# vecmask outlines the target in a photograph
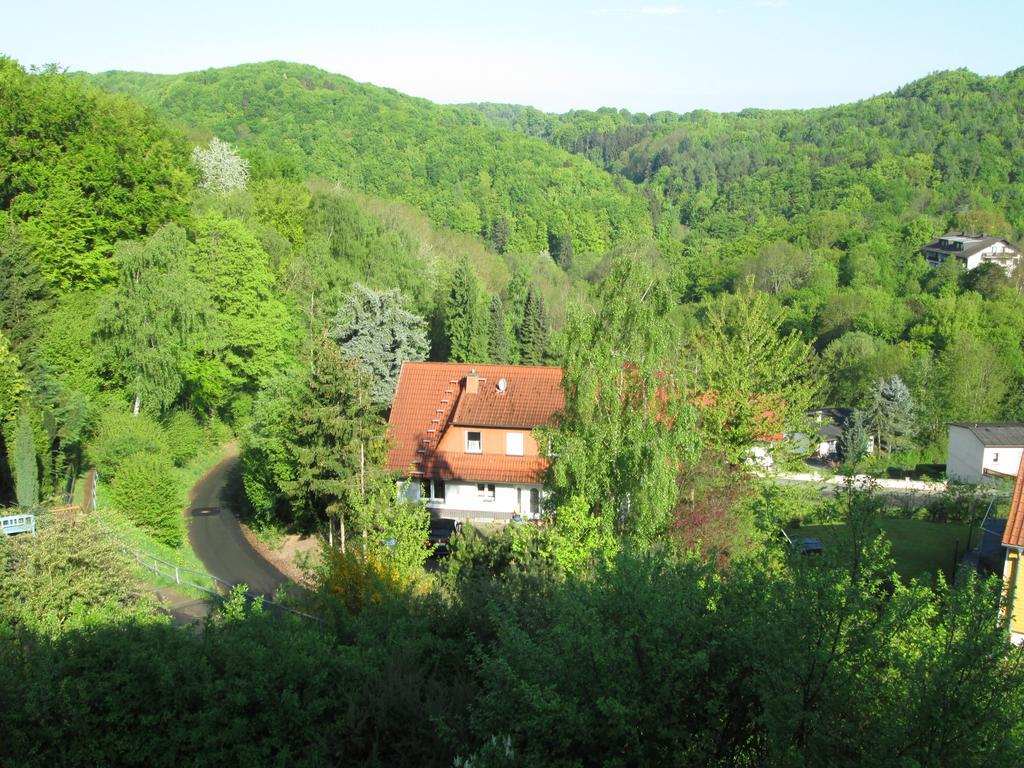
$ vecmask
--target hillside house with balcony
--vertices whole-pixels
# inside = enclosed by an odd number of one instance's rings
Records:
[[[922,247],[921,251],[930,266],[937,268],[951,258],[955,258],[968,270],[972,270],[985,263],[997,264],[1010,276],[1020,262],[1021,252],[1006,240],[983,234],[976,235],[959,232],[952,232],[944,235],[935,241]]]
[[[539,516],[543,503],[543,479],[549,463],[532,430],[553,424],[555,415],[564,408],[561,368],[537,366],[474,365],[453,363],[405,362],[402,367],[388,424],[393,442],[387,467],[399,477],[399,486],[410,500],[424,500],[433,516],[469,521],[507,521],[517,514],[526,518]]]

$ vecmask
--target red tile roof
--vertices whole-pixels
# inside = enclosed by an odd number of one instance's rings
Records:
[[[555,414],[564,407],[560,368],[536,366],[515,366],[444,363],[407,362],[402,367],[388,424],[393,443],[387,466],[392,471],[418,476],[497,482],[540,482],[547,465],[546,459],[535,457],[509,457],[504,455],[435,453],[446,428],[454,423],[466,426],[534,428],[552,423]],[[479,377],[478,394],[465,394],[465,376],[475,370]],[[505,391],[499,392],[497,388],[501,378],[506,382]]]
[[[1002,541],[1003,546],[1024,547],[1024,455],[1022,455],[1021,463],[1019,468],[1015,487],[1012,499],[1008,518]]]
[[[564,393],[561,386],[562,372],[560,368],[532,366],[479,366],[475,369],[479,377],[479,389],[477,395],[460,398],[450,423],[465,426],[532,428],[550,423],[555,413],[563,409],[565,404]],[[499,391],[499,383],[503,378],[505,382],[505,391]]]
[[[542,484],[549,462],[544,456],[508,456],[497,454],[471,454],[439,451],[431,454],[421,466],[424,476],[444,480],[461,480],[465,481]]]

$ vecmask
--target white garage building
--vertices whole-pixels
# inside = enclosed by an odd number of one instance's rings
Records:
[[[1016,476],[1024,449],[1024,423],[955,423],[949,425],[946,475],[949,480],[963,483],[976,484],[990,483],[999,478],[1012,478]]]

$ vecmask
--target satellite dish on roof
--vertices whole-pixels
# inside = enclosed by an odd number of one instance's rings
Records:
[[[500,378],[497,384],[497,388],[498,392],[504,392],[507,388],[507,382],[505,378]]]

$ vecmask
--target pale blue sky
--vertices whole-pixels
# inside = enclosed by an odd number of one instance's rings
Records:
[[[302,62],[440,102],[495,101],[529,104],[551,111],[614,105],[638,111],[822,106],[854,100],[892,89],[935,70],[965,67],[982,74],[1001,74],[1024,64],[1018,34],[1024,26],[1024,2],[1013,0],[849,0],[652,0],[643,3],[626,0],[523,0],[505,3],[385,0],[358,3],[305,0],[230,2],[183,0],[161,3],[22,0],[6,8],[0,18],[0,52],[28,65],[55,62],[76,70],[130,69],[169,73],[273,59]]]

